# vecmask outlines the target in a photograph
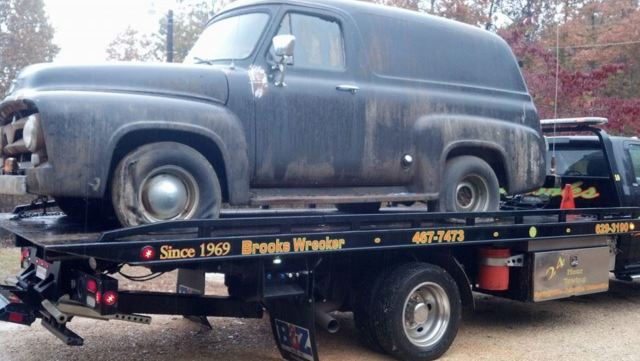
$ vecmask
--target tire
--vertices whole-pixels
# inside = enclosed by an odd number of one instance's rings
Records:
[[[499,191],[499,182],[491,166],[483,160],[477,157],[471,156],[461,156],[452,159],[447,162],[440,197],[438,204],[441,212],[486,212],[497,211],[499,207],[500,196]]]
[[[336,204],[336,208],[340,211],[346,213],[375,213],[380,210],[381,204],[379,203],[346,203],[344,204]]]
[[[437,359],[447,351],[457,334],[461,316],[461,300],[456,281],[443,269],[434,265],[416,262],[401,265],[390,273],[377,293],[373,307],[372,316],[376,338],[386,352],[399,360],[420,361]],[[411,307],[415,312],[407,312]]]
[[[124,157],[117,166],[114,172],[111,191],[113,207],[118,219],[123,226],[133,226],[162,221],[192,219],[209,219],[218,217],[221,207],[222,195],[217,173],[205,157],[194,149],[183,144],[171,142],[159,142],[141,146]]]
[[[373,306],[380,288],[384,281],[384,272],[379,272],[366,277],[356,292],[352,305],[355,326],[358,331],[359,338],[363,345],[372,350],[379,353],[384,353],[385,351],[377,339],[375,332],[375,327],[372,315]]]
[[[115,217],[113,209],[110,202],[102,199],[91,199],[67,197],[57,197],[55,200],[58,207],[70,218],[76,220],[96,221],[97,220],[103,221],[106,219],[111,219]]]

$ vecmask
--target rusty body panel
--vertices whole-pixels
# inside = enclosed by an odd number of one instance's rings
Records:
[[[39,164],[28,167],[30,152],[19,145],[2,144],[2,158],[17,154],[27,177],[27,192],[51,196],[102,198],[107,193],[114,164],[135,147],[154,141],[177,141],[191,146],[204,154],[220,175],[225,200],[233,204],[293,202],[345,202],[427,200],[437,199],[447,159],[463,155],[475,155],[492,166],[501,183],[512,194],[540,187],[545,175],[544,145],[537,113],[511,50],[502,39],[483,30],[426,15],[356,2],[327,0],[313,1],[240,1],[214,18],[212,22],[250,12],[269,13],[269,22],[249,58],[204,65],[113,64],[77,66],[37,65],[22,72],[8,97],[0,105],[0,124],[4,133],[20,127],[23,118],[39,112],[47,151],[38,155]],[[273,83],[278,74],[270,54],[271,40],[278,32],[285,15],[301,13],[339,24],[344,49],[345,69],[334,71],[287,66],[285,88]]]

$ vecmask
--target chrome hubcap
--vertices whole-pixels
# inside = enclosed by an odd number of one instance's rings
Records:
[[[489,192],[488,185],[483,178],[474,174],[472,174],[465,177],[456,187],[456,204],[459,211],[468,212],[475,212],[487,210],[489,205]]]
[[[405,301],[404,306],[404,319],[403,321],[404,331],[410,342],[419,347],[428,347],[438,342],[446,330],[450,319],[450,308],[448,296],[445,291],[440,285],[430,282],[425,282],[414,288]]]
[[[196,210],[199,199],[199,194],[197,185],[194,178],[186,171],[182,168],[171,166],[167,166],[156,169],[148,175],[142,183],[142,189],[140,195],[145,217],[150,221],[155,222],[176,219],[186,219],[191,217]]]

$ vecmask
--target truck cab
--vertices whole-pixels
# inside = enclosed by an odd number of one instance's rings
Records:
[[[541,120],[541,124],[548,146],[547,157],[547,177],[543,187],[526,195],[520,196],[516,202],[521,207],[526,204],[552,209],[560,208],[563,188],[567,185],[571,186],[576,208],[636,207],[640,205],[640,140],[636,137],[610,136],[602,127],[608,123],[608,119],[591,117]],[[640,273],[640,246],[629,237],[621,237],[617,244],[618,254],[616,261],[616,277],[629,280],[631,276]],[[507,209],[515,204],[507,202]]]

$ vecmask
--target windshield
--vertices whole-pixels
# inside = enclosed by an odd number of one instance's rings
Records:
[[[183,62],[196,64],[207,63],[224,60],[240,60],[245,59],[251,55],[269,19],[269,15],[265,13],[251,13],[222,19],[213,23],[205,29]]]

